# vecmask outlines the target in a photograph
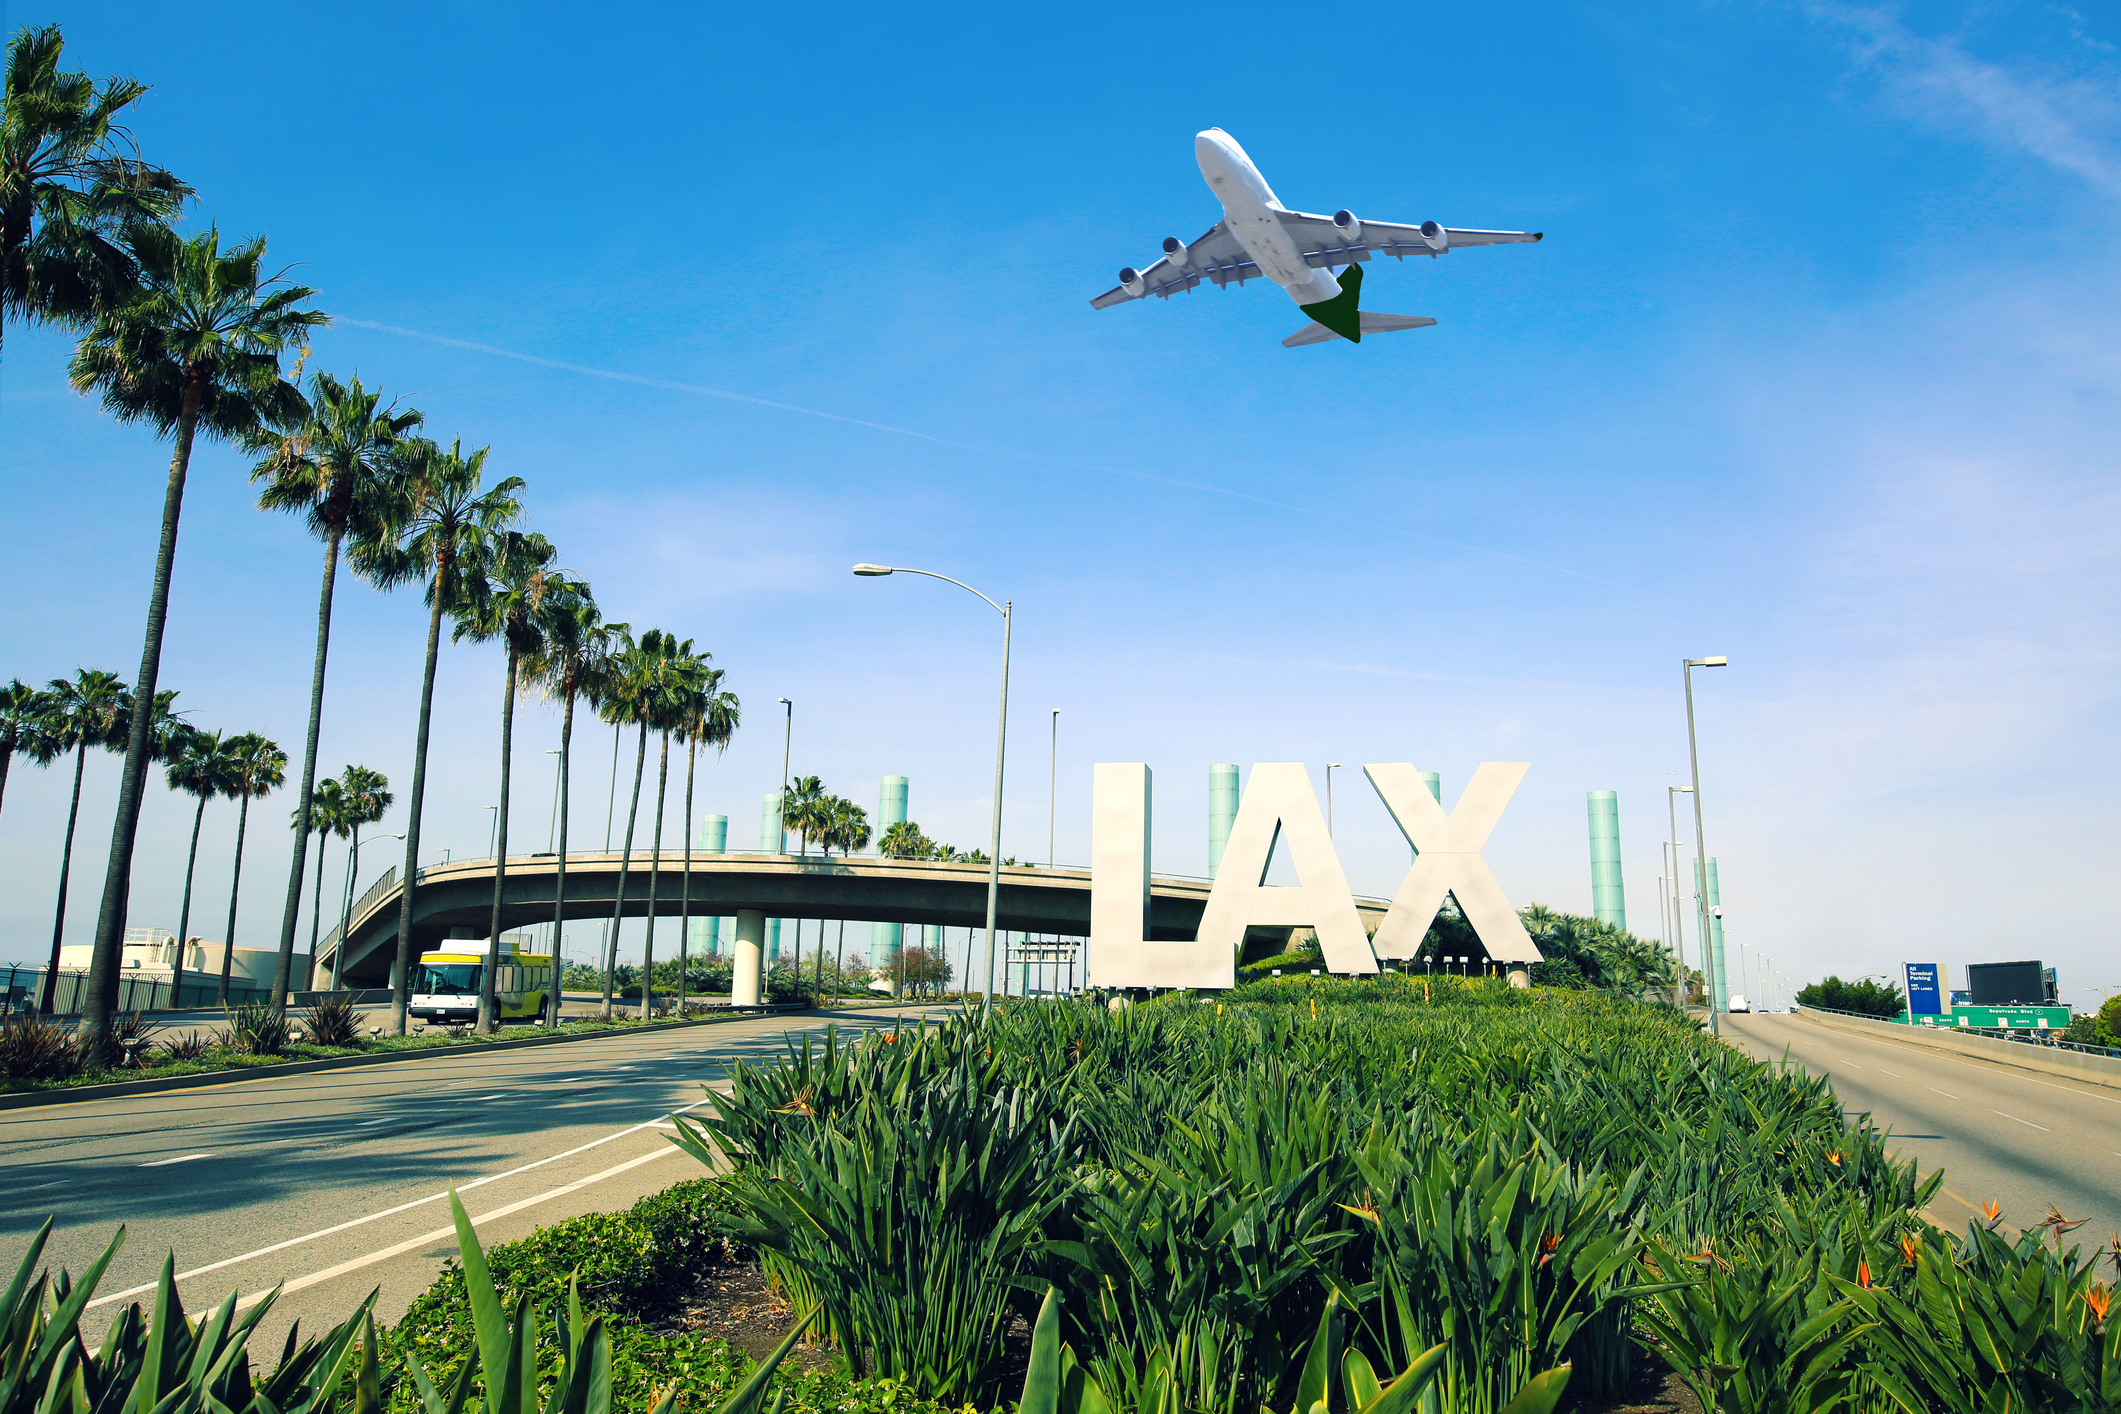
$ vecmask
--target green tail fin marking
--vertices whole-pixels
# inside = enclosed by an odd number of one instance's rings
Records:
[[[1340,294],[1327,300],[1298,306],[1315,321],[1352,342],[1360,343],[1361,335],[1358,302],[1362,280],[1362,265],[1352,263],[1339,274]]]

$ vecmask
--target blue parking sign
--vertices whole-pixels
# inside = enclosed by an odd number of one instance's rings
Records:
[[[1943,1011],[1942,995],[1939,983],[1939,970],[1936,964],[1903,964],[1910,1016],[1941,1015]]]

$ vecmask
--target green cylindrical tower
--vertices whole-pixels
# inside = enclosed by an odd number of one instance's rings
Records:
[[[1724,928],[1720,910],[1720,884],[1717,858],[1711,857],[1707,862],[1707,882],[1708,898],[1712,911],[1710,922],[1717,979],[1722,992],[1722,1005],[1728,1006],[1731,987],[1727,971]]]
[[[721,917],[705,917],[690,919],[688,946],[696,954],[709,955],[721,952],[720,933]],[[727,852],[727,837],[728,817],[722,813],[704,816],[695,847],[700,852],[719,855]]]
[[[1425,771],[1418,773],[1435,800],[1440,804],[1440,773],[1431,771]]]
[[[1235,764],[1219,763],[1210,766],[1208,860],[1209,876],[1212,880],[1217,874],[1239,804],[1239,768]]]
[[[1592,882],[1592,913],[1598,920],[1622,929],[1626,928],[1624,889],[1618,816],[1617,792],[1610,790],[1593,790],[1588,793],[1589,836]]]
[[[879,805],[874,837],[879,843],[890,826],[907,820],[910,789],[909,778],[902,776],[884,776],[880,785]],[[872,922],[871,961],[880,967],[892,963],[902,945],[904,925],[899,923]]]
[[[778,789],[766,792],[762,800],[761,828],[759,838],[759,851],[763,853],[785,853],[785,832],[781,827],[782,792]]]

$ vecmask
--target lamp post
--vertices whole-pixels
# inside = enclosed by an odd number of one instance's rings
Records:
[[[490,813],[489,858],[494,855],[497,843],[498,805],[490,805],[486,807]]]
[[[340,983],[350,921],[351,906],[354,900],[353,889],[356,882],[356,868],[360,841],[359,828],[357,824],[354,828],[346,868],[346,877],[343,892],[342,919],[339,931],[339,941],[335,949],[330,988],[336,992]],[[371,837],[375,839],[402,840],[405,836],[402,832]]]
[[[554,846],[558,811],[561,761],[555,760],[555,784],[549,820],[547,854],[552,853]],[[552,755],[558,758],[562,753],[558,748],[545,750],[545,754]]]
[[[1329,839],[1333,838],[1334,826],[1333,793],[1333,771],[1341,767],[1342,763],[1336,762],[1329,762],[1326,767],[1326,782],[1328,827]]]
[[[776,700],[785,707],[783,772],[781,780],[782,804],[776,808],[776,826],[775,853],[785,853],[785,819],[783,813],[789,781],[789,756],[792,739],[792,701],[784,696]]]
[[[1013,601],[998,603],[974,588],[946,575],[918,569],[863,563],[853,566],[854,575],[866,577],[888,576],[894,573],[911,573],[941,579],[974,594],[1001,614],[1004,628],[989,866],[990,873],[986,910],[982,1019],[992,1012],[995,930],[997,917],[1006,736],[1006,721]]]
[[[1055,824],[1057,805],[1057,734],[1060,709],[1051,709],[1051,752],[1049,774],[1049,870],[1055,866]]]
[[[1679,846],[1677,838],[1675,797],[1677,793],[1692,793],[1692,787],[1668,786],[1668,820],[1670,825],[1671,877],[1672,882],[1670,923],[1673,930],[1680,973],[1681,1009],[1684,1010],[1684,998],[1686,987],[1684,976],[1684,940],[1681,881],[1679,865]],[[1707,976],[1704,970],[1705,989],[1707,985]]]
[[[1698,756],[1691,678],[1691,671],[1695,668],[1727,667],[1728,660],[1724,655],[1682,660],[1687,714],[1691,780],[1697,841],[1697,859],[1701,877],[1697,890],[1698,930],[1706,963],[1704,971],[1719,990],[1722,981],[1720,965],[1714,954],[1707,883],[1708,864],[1699,781]],[[1729,1000],[1713,991],[1708,998],[1711,1032],[1720,1036],[1718,1015]]]

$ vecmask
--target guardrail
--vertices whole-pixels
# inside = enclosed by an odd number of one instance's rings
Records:
[[[1800,1003],[1798,1007],[1801,1012],[1813,1012],[1906,1027],[1917,1032],[1980,1037],[2077,1052],[2095,1056],[2121,1058],[2121,1047],[2108,1047],[2070,1041],[2054,1028],[2011,1027],[1943,1026],[1917,1027],[1899,1017],[1885,1017]]]

